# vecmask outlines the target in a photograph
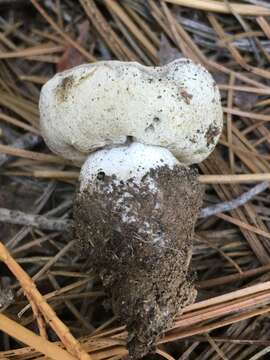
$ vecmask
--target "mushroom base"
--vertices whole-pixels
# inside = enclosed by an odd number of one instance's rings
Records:
[[[128,345],[129,353],[132,358],[138,358],[155,349],[155,344],[165,330],[171,326],[176,314],[180,314],[182,309],[195,300],[196,294],[192,279],[188,272],[192,251],[192,241],[195,223],[202,201],[204,190],[202,185],[198,183],[196,170],[177,165],[172,170],[166,166],[150,171],[141,181],[139,185],[131,181],[117,183],[116,178],[108,176],[98,180],[82,190],[77,192],[74,209],[75,227],[75,234],[84,249],[84,253],[87,251],[95,271],[100,274],[105,287],[112,298],[113,308],[115,313],[127,327],[128,333]]]

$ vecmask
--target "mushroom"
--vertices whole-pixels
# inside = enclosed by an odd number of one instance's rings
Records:
[[[188,269],[192,253],[192,239],[196,220],[202,201],[204,190],[198,179],[198,171],[188,165],[203,161],[215,147],[222,129],[222,111],[218,89],[212,77],[203,67],[184,58],[160,67],[147,67],[134,62],[107,61],[82,65],[56,75],[43,86],[40,101],[41,128],[44,139],[53,152],[82,165],[74,207],[75,235],[90,258],[93,268],[99,273],[105,287],[111,296],[114,311],[127,326],[129,354],[134,358],[139,358],[151,351],[164,330],[170,326],[175,316],[187,305],[195,301],[196,291]]]

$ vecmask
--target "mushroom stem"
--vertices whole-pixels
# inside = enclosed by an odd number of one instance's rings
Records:
[[[168,150],[160,147],[133,143],[129,145],[100,150],[89,156],[82,168],[80,176],[80,185],[76,195],[74,210],[75,228],[76,236],[87,250],[94,268],[101,276],[104,285],[112,296],[114,311],[126,325],[129,332],[128,343],[130,355],[134,358],[139,358],[151,351],[156,341],[164,330],[170,326],[174,317],[181,309],[195,300],[196,292],[188,271],[192,250],[192,241],[195,222],[202,202],[203,186],[198,182],[197,171],[179,163]]]

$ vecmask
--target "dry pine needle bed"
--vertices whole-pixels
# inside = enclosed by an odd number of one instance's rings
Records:
[[[148,66],[164,65],[176,59],[184,57],[204,66],[214,77],[221,95],[224,127],[216,148],[206,160],[194,166],[199,172],[198,181],[206,190],[195,228],[190,278],[198,293],[195,303],[187,305],[174,319],[162,337],[156,339],[156,349],[145,358],[205,360],[230,359],[245,360],[268,359],[270,352],[269,314],[270,310],[270,209],[269,205],[270,163],[269,101],[270,91],[270,4],[264,0],[239,0],[234,2],[227,0],[48,0],[0,0],[0,331],[0,358],[14,360],[39,359],[73,359],[114,360],[127,357],[128,332],[113,310],[113,304],[86,252],[79,247],[74,234],[73,204],[80,170],[71,161],[51,152],[42,138],[38,105],[41,87],[56,73],[81,64],[103,60],[135,61]],[[85,210],[80,208],[75,223],[85,216]],[[120,299],[120,288],[111,291]],[[164,280],[157,285],[161,291]],[[181,208],[173,213],[181,215]],[[140,290],[147,292],[147,285]],[[144,204],[146,215],[148,204]],[[188,94],[183,94],[189,102]]]

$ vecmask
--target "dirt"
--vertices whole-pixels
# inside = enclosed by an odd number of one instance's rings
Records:
[[[99,273],[105,287],[112,298],[114,312],[118,315],[122,322],[127,325],[128,335],[128,347],[131,358],[138,358],[155,349],[154,345],[166,329],[170,327],[175,316],[187,305],[195,301],[196,291],[188,270],[192,252],[192,242],[194,226],[201,205],[204,190],[202,185],[198,183],[197,172],[193,169],[177,166],[172,170],[165,166],[157,170],[153,170],[144,178],[139,188],[132,180],[125,183],[117,184],[116,179],[103,174],[97,178],[95,186],[89,187],[82,192],[77,192],[74,208],[75,228],[75,234],[85,251],[87,251],[95,271]]]

